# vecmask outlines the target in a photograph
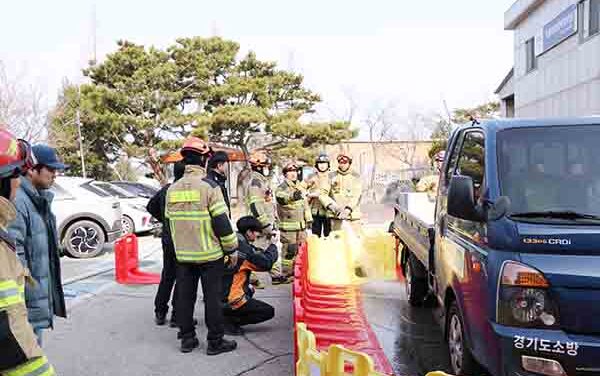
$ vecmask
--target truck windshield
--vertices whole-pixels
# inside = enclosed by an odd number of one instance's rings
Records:
[[[600,125],[596,126],[576,126],[538,127],[506,130],[498,133],[498,153],[499,175],[501,186],[501,194],[510,198],[511,204],[509,211],[514,218],[526,218],[530,220],[571,222],[576,221],[593,221],[600,224]]]

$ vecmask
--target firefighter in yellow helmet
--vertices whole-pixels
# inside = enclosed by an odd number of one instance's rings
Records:
[[[13,135],[4,129],[0,129],[0,335],[2,346],[0,350],[0,376],[41,375],[48,376],[55,375],[55,371],[48,361],[38,343],[32,327],[28,321],[28,316],[24,293],[25,283],[36,284],[27,269],[21,264],[17,256],[15,247],[6,230],[8,223],[14,220],[16,215],[16,210],[12,202],[19,184],[19,176],[36,164],[31,153],[31,149],[27,143],[21,140],[17,140]]]
[[[238,242],[228,216],[228,210],[219,185],[206,177],[206,165],[212,151],[203,140],[196,137],[189,137],[180,151],[186,166],[183,178],[172,184],[167,192],[165,215],[169,220],[172,238],[178,263],[177,286],[178,284],[177,318],[180,331],[181,351],[185,353],[190,352],[200,344],[196,336],[193,315],[199,280],[201,281],[205,305],[205,320],[208,330],[206,355],[214,355],[235,350],[237,346],[236,342],[223,339],[225,332],[222,305],[223,291],[224,263],[236,264]]]
[[[293,274],[293,264],[299,248],[300,244],[306,241],[306,233],[307,223],[312,222],[312,216],[303,192],[303,188],[298,180],[299,168],[295,162],[290,161],[284,164],[282,171],[285,179],[283,183],[277,188],[276,193],[277,209],[279,221],[278,226],[281,233],[281,238],[283,259],[282,263],[284,276],[290,278]]]
[[[338,168],[331,176],[331,185],[325,188],[328,198],[324,200],[327,208],[329,209],[328,216],[331,220],[332,231],[337,231],[341,229],[343,221],[348,221],[352,226],[355,231],[359,230],[361,215],[360,207],[362,191],[362,184],[360,176],[351,170],[352,158],[343,152],[337,156]]]

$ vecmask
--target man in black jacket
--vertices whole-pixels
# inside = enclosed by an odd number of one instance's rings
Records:
[[[213,155],[208,162],[208,166],[207,178],[211,180],[216,182],[219,186],[221,190],[226,204],[228,208],[229,213],[229,217],[231,217],[231,212],[230,201],[226,185],[227,177],[227,166],[229,159],[227,153],[223,151],[216,151]]]
[[[242,325],[256,324],[270,320],[274,317],[274,308],[269,304],[253,298],[254,289],[250,283],[250,275],[252,271],[265,272],[270,271],[278,257],[278,250],[276,245],[278,241],[277,236],[271,237],[271,243],[265,251],[252,244],[264,229],[260,222],[252,216],[246,216],[239,219],[237,223],[239,249],[237,263],[227,269],[224,278],[225,305],[224,314],[226,321],[225,332],[230,335],[243,335]]]
[[[155,299],[155,321],[157,325],[161,326],[166,324],[166,318],[168,311],[168,304],[171,299],[172,314],[171,312],[170,327],[177,327],[176,316],[176,308],[175,303],[177,299],[176,270],[177,265],[174,247],[171,237],[169,223],[168,219],[164,216],[166,200],[166,193],[171,184],[167,184],[152,197],[146,206],[149,213],[163,224],[162,228],[163,268],[160,282]],[[174,181],[178,180],[183,176],[185,169],[185,165],[182,161],[174,164]]]

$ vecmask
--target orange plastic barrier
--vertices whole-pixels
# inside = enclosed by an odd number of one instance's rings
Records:
[[[160,281],[160,274],[145,272],[139,270],[138,240],[134,234],[129,234],[118,239],[115,243],[115,248],[114,252],[115,256],[115,271],[116,281],[121,284],[158,284]]]
[[[365,316],[362,307],[360,287],[355,284],[339,285],[326,285],[313,283],[308,276],[310,268],[308,247],[306,243],[300,248],[295,265],[294,273],[295,277],[293,289],[294,297],[294,319],[296,324],[301,323],[305,324],[307,329],[314,334],[316,345],[318,351],[327,351],[332,346],[339,345],[354,352],[366,355],[372,360],[376,370],[386,374],[393,374],[393,370]],[[297,345],[297,333],[295,330],[296,361],[299,355]],[[347,372],[352,372],[352,364],[346,364]]]

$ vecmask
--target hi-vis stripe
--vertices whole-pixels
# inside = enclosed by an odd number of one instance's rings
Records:
[[[0,281],[0,308],[5,308],[17,304],[24,302],[24,287],[17,284],[16,281],[10,280]]]
[[[200,201],[200,192],[196,190],[190,190],[186,191],[181,191],[169,192],[168,197],[168,202],[171,203],[194,202]]]
[[[226,205],[223,201],[221,201],[216,203],[209,207],[209,211],[213,217],[214,217],[227,213],[228,209]]]
[[[209,220],[211,217],[209,211],[177,211],[172,213],[167,210],[165,214],[171,220]]]
[[[40,357],[34,359],[15,369],[7,371],[3,371],[3,375],[10,376],[54,376],[55,372],[53,368],[48,361],[46,357]]]
[[[234,232],[232,234],[222,237],[220,237],[221,244],[226,248],[235,246],[237,239],[237,238]]]
[[[300,221],[294,222],[289,222],[283,221],[279,223],[279,228],[284,231],[296,231],[301,230],[304,226],[305,228],[305,223]]]

